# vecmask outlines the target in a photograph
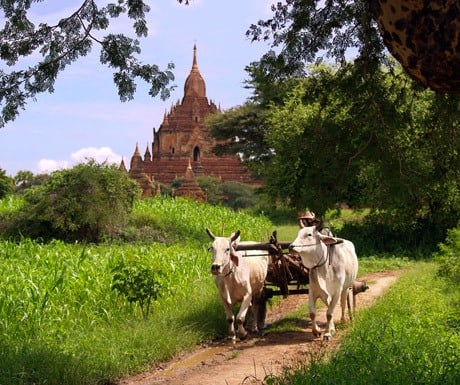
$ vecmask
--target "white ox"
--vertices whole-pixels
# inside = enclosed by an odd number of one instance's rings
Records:
[[[342,315],[341,320],[345,321],[345,311],[349,289],[353,286],[358,270],[358,261],[353,243],[347,240],[340,239],[319,233],[314,225],[311,227],[304,227],[299,230],[297,237],[289,246],[289,251],[300,256],[304,265],[309,269],[309,311],[312,324],[312,331],[317,337],[322,333],[316,322],[316,313],[315,304],[318,297],[327,305],[327,321],[325,333],[323,338],[328,341],[335,331],[335,327],[333,319],[333,312],[339,299],[341,300]],[[329,250],[327,245],[332,245]]]
[[[247,317],[250,322],[247,326],[251,332],[261,331],[264,325],[263,309],[259,307],[262,295],[268,267],[268,252],[263,250],[235,251],[235,248],[239,241],[240,231],[238,230],[229,237],[217,237],[207,228],[207,233],[213,241],[212,245],[209,249],[212,255],[212,262],[211,271],[225,310],[228,324],[228,339],[236,340],[234,323],[236,322],[238,337],[242,340],[248,337],[244,325],[246,316],[249,310],[252,317]],[[241,302],[241,306],[235,320],[233,309],[235,305]],[[240,242],[243,244],[252,242]]]

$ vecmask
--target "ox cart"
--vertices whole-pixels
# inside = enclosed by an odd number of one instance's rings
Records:
[[[308,294],[309,274],[309,270],[303,265],[300,257],[289,253],[289,246],[291,242],[286,242],[278,241],[276,231],[273,231],[268,243],[246,242],[237,244],[236,251],[263,250],[268,252],[270,256],[267,275],[264,286],[264,293],[259,306],[259,317],[264,320],[266,312],[266,301],[274,296],[281,295],[284,297],[294,294]],[[350,289],[353,297],[353,309],[355,309],[355,296],[369,289],[366,282],[355,281]],[[348,310],[351,312],[350,296],[347,296],[347,300]],[[342,243],[343,239],[337,239],[335,244]],[[328,255],[330,258],[332,252],[328,249]],[[255,255],[251,253],[248,258]]]
[[[288,249],[290,242],[281,242],[277,240],[277,233],[275,230],[270,237],[269,242],[265,243],[257,243],[255,242],[239,244],[236,247],[236,251],[261,250],[269,251],[270,259],[264,291],[264,297],[265,301],[274,296],[279,295],[286,297],[291,294],[308,294],[309,273],[307,268],[302,263],[300,257],[289,254]]]

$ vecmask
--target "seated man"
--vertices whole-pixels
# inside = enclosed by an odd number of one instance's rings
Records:
[[[331,231],[328,227],[323,227],[322,220],[320,220],[316,218],[314,213],[310,211],[308,211],[304,213],[303,212],[299,213],[298,219],[299,221],[299,225],[302,227],[306,227],[315,226],[317,227],[319,232],[324,235],[333,236],[333,235]]]

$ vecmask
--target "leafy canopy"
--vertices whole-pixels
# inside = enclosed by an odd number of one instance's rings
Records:
[[[387,54],[376,24],[365,1],[351,1],[284,0],[272,5],[272,16],[252,25],[246,35],[252,39],[271,42],[271,49],[257,62],[251,63],[246,69],[250,78],[245,84],[254,92],[248,103],[209,120],[212,134],[220,139],[234,140],[228,147],[214,150],[242,153],[248,165],[264,176],[265,189],[272,201],[300,209],[307,207],[320,214],[342,202],[357,206],[372,207],[380,218],[402,228],[426,221],[443,229],[455,226],[460,217],[459,131],[460,101],[458,96],[437,95],[413,82]]]
[[[25,203],[17,219],[16,228],[20,228],[24,236],[95,242],[99,242],[105,237],[109,237],[119,233],[122,229],[132,209],[136,197],[140,197],[140,189],[138,184],[114,165],[109,165],[105,163],[99,164],[90,159],[87,163],[81,163],[70,169],[59,170],[52,173],[43,185],[37,186],[26,190],[24,195]]]
[[[36,3],[42,3],[42,0],[1,0],[0,5],[4,18],[4,24],[0,31],[0,59],[5,66],[0,71],[0,127],[15,119],[29,100],[44,92],[53,92],[55,82],[60,72],[90,52],[95,44],[100,46],[100,62],[114,70],[113,77],[121,101],[131,100],[136,90],[136,80],[142,80],[150,84],[149,95],[154,96],[160,95],[162,99],[168,98],[171,90],[170,82],[174,80],[172,63],[168,64],[166,69],[162,70],[156,65],[143,63],[137,58],[141,51],[139,38],[147,36],[148,30],[146,16],[150,9],[146,1],[138,0],[118,0],[99,7],[95,0],[84,0],[74,12],[53,25],[42,23],[35,25],[30,16],[31,7]],[[109,29],[111,21],[125,13],[133,22],[133,30],[138,38],[132,38],[124,34],[116,34],[108,33],[100,38],[98,32]],[[32,58],[32,64],[27,66],[26,58]],[[178,2],[188,4],[188,0],[178,0]]]
[[[381,212],[386,212],[391,222],[407,225],[419,220],[435,223],[442,228],[454,227],[460,218],[460,162],[458,157],[460,142],[458,138],[460,105],[459,101],[413,85],[412,80],[400,70],[384,71],[373,78],[372,87],[356,82],[355,67],[351,66],[346,71],[343,67],[340,71],[320,67],[313,76],[299,83],[281,106],[272,106],[267,119],[268,128],[266,142],[276,155],[267,167],[266,186],[272,196],[301,209],[306,205],[319,212],[332,208],[339,202],[346,202],[354,206],[365,206]]]
[[[0,168],[0,199],[4,198],[4,197],[13,192],[14,183],[12,179],[6,175],[6,171]]]
[[[366,71],[373,71],[378,69],[378,64],[387,61],[384,45],[376,24],[365,0],[284,0],[271,5],[272,17],[265,20],[260,20],[249,28],[246,35],[254,41],[260,40],[271,41],[272,50],[266,53],[257,65],[262,68],[269,69],[272,77],[280,80],[306,76],[308,71],[306,63],[318,63],[331,59],[338,63],[346,63],[350,57],[356,57],[366,65]]]

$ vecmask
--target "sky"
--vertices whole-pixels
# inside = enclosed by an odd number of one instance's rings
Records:
[[[137,143],[142,154],[153,139],[153,130],[159,130],[165,111],[183,97],[183,86],[192,66],[193,47],[196,43],[198,67],[205,81],[207,97],[224,110],[244,104],[251,92],[244,88],[244,81],[249,78],[244,68],[253,61],[257,61],[270,47],[264,42],[252,42],[244,35],[250,25],[271,15],[270,7],[274,0],[239,0],[227,1],[205,0],[192,0],[190,5],[181,5],[175,0],[146,1],[152,7],[147,16],[149,36],[140,40],[142,52],[139,59],[148,64],[156,64],[162,69],[166,69],[168,63],[173,62],[176,88],[166,101],[148,96],[148,86],[140,81],[133,101],[121,102],[112,79],[113,71],[99,62],[99,46],[95,45],[91,54],[79,59],[60,73],[53,93],[38,94],[35,101],[31,99],[17,118],[0,129],[0,168],[13,177],[22,169],[36,174],[49,173],[57,169],[67,168],[91,158],[99,162],[119,163],[123,157],[127,168]],[[31,16],[32,21],[52,24],[75,11],[83,0],[46,0],[33,5]],[[109,31],[115,33],[128,33],[134,38],[131,19],[123,18],[115,22]],[[110,2],[98,0],[98,6]],[[8,70],[1,62],[0,68]],[[5,20],[0,16],[1,25]]]

